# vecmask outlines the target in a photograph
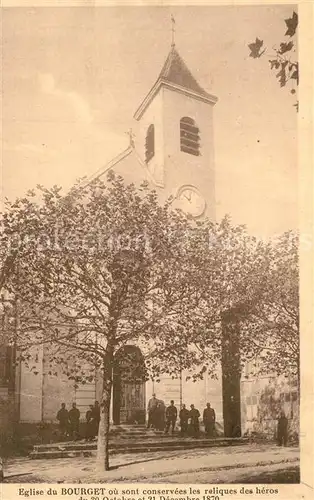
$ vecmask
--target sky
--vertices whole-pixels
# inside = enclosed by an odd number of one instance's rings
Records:
[[[2,8],[3,24],[2,28],[3,48],[2,157],[3,161],[2,186],[4,196],[12,199],[38,184],[49,186],[56,184],[68,189],[77,178],[91,175],[129,145],[128,130],[133,125],[133,114],[157,78],[171,45],[171,13],[176,19],[176,47],[202,88],[219,97],[214,112],[214,126],[217,210],[218,219],[228,212],[235,223],[246,224],[251,232],[263,237],[297,227],[297,114],[294,107],[295,97],[286,89],[280,88],[274,74],[270,72],[267,58],[256,60],[250,58],[247,45],[258,37],[270,48],[283,41],[285,29],[284,19],[292,15],[293,5],[263,6],[104,7],[88,8],[78,7]]]

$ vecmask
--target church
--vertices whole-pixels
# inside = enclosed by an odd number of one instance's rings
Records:
[[[130,133],[129,146],[92,177],[104,177],[111,170],[124,177],[126,183],[141,184],[144,180],[157,192],[161,202],[172,196],[175,204],[196,219],[206,216],[215,221],[215,173],[214,150],[214,107],[218,99],[199,85],[173,42],[169,53],[155,83],[140,103],[134,114],[134,127]],[[126,351],[133,351],[140,361],[142,357],[140,346],[128,345],[116,354],[117,371],[114,375],[111,420],[113,424],[144,424],[147,417],[147,404],[153,393],[167,405],[173,400],[178,409],[182,404],[194,404],[201,414],[208,401],[215,410],[218,429],[230,436],[235,425],[241,428],[242,434],[249,428],[249,412],[246,402],[252,402],[255,386],[241,381],[239,376],[221,371],[214,380],[205,375],[203,380],[196,382],[186,380],[187,373],[179,373],[176,379],[164,376],[157,382],[136,380],[132,383],[124,383],[119,378],[119,370],[123,369],[123,356]],[[77,386],[60,373],[58,377],[50,375],[43,346],[37,350],[35,375],[22,365],[15,371],[10,369],[10,362],[4,357],[0,362],[2,373],[0,388],[3,408],[4,401],[13,401],[18,422],[26,426],[46,422],[55,422],[61,402],[65,402],[68,408],[75,402],[83,419],[90,404],[101,399],[101,379],[96,373],[94,382]]]

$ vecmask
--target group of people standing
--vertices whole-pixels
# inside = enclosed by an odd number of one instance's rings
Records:
[[[57,419],[59,423],[60,436],[62,440],[67,438],[75,440],[80,439],[80,412],[75,403],[72,404],[72,408],[68,411],[65,403],[62,403],[57,415]],[[95,401],[94,405],[90,405],[86,413],[86,428],[85,439],[89,441],[93,439],[98,435],[98,431],[100,419],[100,407],[98,401]]]
[[[200,430],[200,411],[191,403],[189,411],[184,403],[179,412],[171,399],[170,404],[167,408],[163,401],[157,399],[154,393],[148,404],[148,419],[147,428],[153,428],[157,430],[161,430],[168,434],[170,430],[173,435],[176,424],[179,416],[180,436],[189,436],[198,437]],[[62,403],[57,415],[61,439],[71,439],[76,440],[80,438],[80,412],[75,403],[72,404],[72,408],[68,411],[65,403]],[[95,401],[94,405],[90,405],[86,413],[86,424],[85,439],[89,441],[93,440],[98,434],[100,419],[100,406],[98,401]],[[211,437],[215,437],[215,424],[216,418],[215,411],[208,402],[203,412],[203,423],[206,436]],[[278,446],[287,445],[288,437],[288,420],[283,411],[282,411],[278,420],[277,429],[277,434]]]
[[[157,399],[154,393],[148,404],[148,422],[147,427],[156,429],[157,430],[163,430],[167,435],[171,429],[172,435],[174,432],[176,423],[179,415],[180,432],[181,436],[190,436],[198,437],[200,430],[199,420],[201,415],[198,409],[192,404],[190,406],[190,410],[187,409],[185,404],[183,404],[181,410],[178,412],[173,400],[170,401],[170,405],[166,408],[163,401]],[[214,410],[208,402],[203,412],[203,421],[205,429],[205,434],[209,437],[213,437],[215,433],[215,422],[216,418]]]
[[[66,408],[66,404],[62,403],[60,408],[57,414],[57,420],[59,421],[59,425],[60,435],[61,439],[65,439],[68,437],[71,439],[78,439],[79,435],[79,426],[80,412],[76,406],[76,402],[72,404],[72,408],[68,411]]]

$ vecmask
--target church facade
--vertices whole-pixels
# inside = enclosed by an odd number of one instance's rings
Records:
[[[154,85],[140,104],[134,115],[134,135],[130,134],[130,145],[107,164],[97,177],[105,176],[111,170],[123,176],[126,183],[140,184],[145,180],[157,192],[161,202],[172,196],[174,206],[182,209],[197,219],[206,216],[215,221],[215,194],[214,127],[213,110],[218,98],[200,87],[173,44],[163,67]],[[188,408],[191,403],[202,412],[208,401],[215,410],[219,429],[230,436],[235,426],[242,427],[242,434],[248,426],[246,409],[247,385],[241,385],[240,376],[234,377],[232,373],[217,372],[217,379],[213,380],[205,375],[203,381],[186,381],[187,372],[179,373],[177,378],[162,376],[158,382],[136,380],[132,383],[123,383],[119,375],[123,366],[123,348],[116,356],[116,370],[114,374],[111,419],[114,424],[145,423],[147,402],[153,393],[167,405],[173,400],[178,408],[184,403]],[[2,384],[3,400],[11,398],[17,410],[19,423],[54,422],[61,402],[66,402],[68,409],[74,401],[84,417],[89,405],[101,399],[101,379],[96,372],[94,382],[76,386],[60,373],[57,377],[50,374],[44,348],[39,348],[37,352],[35,375],[22,364],[12,376],[14,380],[13,389]],[[140,346],[131,345],[124,348],[132,351],[141,359]],[[244,389],[245,395],[241,405],[241,393]]]
[[[200,87],[173,43],[166,60],[154,85],[140,103],[134,115],[134,135],[130,134],[130,145],[123,153],[111,161],[98,176],[104,176],[110,170],[122,175],[126,183],[132,182],[138,185],[145,180],[156,190],[161,202],[172,196],[174,206],[182,209],[196,218],[206,216],[215,220],[215,181],[213,123],[213,110],[217,98]],[[195,383],[185,381],[187,373],[179,373],[176,379],[164,376],[160,377],[160,382],[152,382],[128,384],[120,384],[118,379],[114,377],[113,388],[112,421],[118,423],[137,421],[145,421],[145,408],[149,399],[153,393],[167,405],[173,399],[178,407],[184,403],[188,406],[193,403],[201,411],[209,400],[216,411],[218,421],[223,425],[222,391],[221,376],[215,381],[208,378]],[[133,346],[140,356],[140,346]],[[120,363],[124,363],[121,355]]]

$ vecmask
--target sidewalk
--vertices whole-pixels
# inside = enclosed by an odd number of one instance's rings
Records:
[[[114,455],[110,461],[111,471],[98,473],[95,469],[95,458],[74,458],[49,460],[41,459],[33,461],[26,458],[12,459],[5,465],[5,481],[16,482],[64,482],[68,483],[75,482],[117,482],[121,481],[138,482],[182,482],[191,481],[195,475],[199,476],[198,482],[208,482],[208,472],[216,472],[220,470],[231,471],[235,469],[258,468],[281,467],[298,466],[299,458],[299,450],[295,448],[279,448],[273,445],[261,445],[252,444],[234,447],[198,450],[187,450],[168,452],[158,452],[135,454]],[[7,476],[15,475],[11,479]]]

